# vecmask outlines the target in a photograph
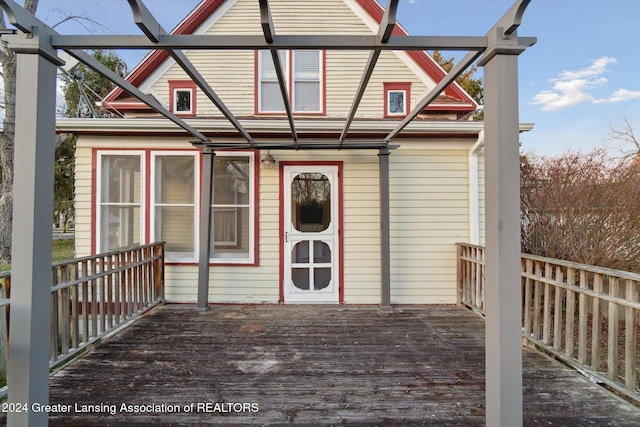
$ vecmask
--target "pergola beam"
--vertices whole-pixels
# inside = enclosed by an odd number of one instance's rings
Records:
[[[376,49],[371,51],[366,65],[355,95],[342,132],[339,139],[342,143],[347,135],[363,96],[366,90],[367,86],[381,53],[381,49]],[[390,0],[385,11],[379,27],[377,35],[380,43],[386,44],[388,41],[396,24],[396,15],[399,0]]]
[[[276,33],[272,18],[271,12],[268,0],[259,0],[260,11],[261,15],[261,23],[263,30],[264,42],[268,43],[275,70],[282,98],[292,135],[293,140],[297,141],[298,137],[297,134],[287,87],[287,80],[284,74],[282,64],[278,52],[278,48],[273,46],[274,39],[276,38]]]
[[[185,50],[249,50],[272,49],[347,50],[426,50],[483,51],[487,46],[486,37],[478,36],[390,36],[387,43],[380,43],[377,35],[273,35],[273,43],[266,42],[264,35],[160,35],[156,44],[145,36],[137,35],[63,35],[57,34],[52,36],[52,46],[61,49],[90,49],[94,48],[111,49],[161,49],[170,50],[174,49]]]
[[[211,101],[247,141],[252,142],[253,138],[251,136],[211,87],[206,80],[181,50],[170,50],[170,55],[192,79]],[[141,0],[128,0],[134,16],[134,21],[147,37],[153,42],[157,42],[159,36],[166,35],[167,33]]]
[[[249,144],[245,143],[221,142],[209,142],[203,143],[191,142],[195,147],[209,147],[217,149],[235,149],[239,150],[252,149],[279,150],[325,150],[348,149],[377,150],[382,148],[395,149],[401,145],[388,144],[384,142],[356,142],[334,143],[328,143],[325,141],[296,141],[298,142],[276,143],[253,143]]]

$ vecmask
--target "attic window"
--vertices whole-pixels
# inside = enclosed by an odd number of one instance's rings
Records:
[[[411,83],[384,83],[384,117],[402,117],[408,115],[408,108],[410,100],[410,87]]]
[[[195,115],[196,111],[196,87],[194,82],[190,81],[169,81],[170,101],[171,111],[176,114],[181,115]]]

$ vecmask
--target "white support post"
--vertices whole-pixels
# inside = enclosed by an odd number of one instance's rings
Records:
[[[521,329],[520,238],[519,137],[518,94],[518,55],[525,49],[517,45],[517,37],[507,39],[502,28],[496,27],[488,35],[489,41],[488,54],[479,65],[484,66],[485,134],[486,258],[486,425],[491,426],[513,427],[522,425],[522,362]]]
[[[29,37],[15,36],[16,45],[11,45],[17,52],[16,102],[12,255],[12,282],[10,337],[8,370],[9,402],[28,406],[26,411],[9,411],[6,424],[13,426],[46,426],[49,422],[47,412],[32,412],[32,404],[48,404],[49,394],[49,357],[50,333],[53,194],[55,139],[56,65],[63,65],[61,60],[56,61],[55,53],[40,40],[37,33]]]

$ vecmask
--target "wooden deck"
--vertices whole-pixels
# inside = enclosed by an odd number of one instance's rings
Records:
[[[71,412],[50,415],[51,425],[105,425],[283,424],[440,425],[484,425],[484,321],[467,310],[452,306],[424,306],[383,311],[375,307],[324,306],[217,306],[207,313],[196,313],[191,306],[168,306],[158,308],[101,346],[54,375],[51,380],[51,403]],[[616,398],[558,363],[531,351],[524,350],[524,425],[588,426],[640,426],[640,411]],[[84,414],[80,410],[98,411]]]

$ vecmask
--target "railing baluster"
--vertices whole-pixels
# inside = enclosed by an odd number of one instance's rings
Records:
[[[535,262],[535,276],[536,278],[534,282],[534,302],[533,323],[533,327],[532,334],[535,340],[539,340],[541,336],[541,323],[542,301],[541,302],[542,294],[542,262]]]
[[[551,263],[547,262],[545,264],[545,278],[543,307],[544,311],[543,324],[543,335],[542,339],[545,344],[550,344],[551,326],[551,286],[550,282],[552,278],[552,271],[553,271]]]
[[[618,322],[619,318],[618,311],[618,306],[614,302],[610,301],[608,303],[608,347],[607,370],[607,374],[610,379],[614,380],[617,378],[618,368],[617,359],[618,361],[618,339],[619,335],[618,330]],[[614,277],[609,277],[609,295],[614,296],[618,296],[619,286],[618,278]]]
[[[69,352],[70,329],[69,320],[70,320],[69,309],[70,300],[69,295],[69,288],[63,288],[60,292],[60,299],[59,303],[60,315],[60,350],[59,354],[63,355]],[[59,283],[68,283],[68,265],[62,265],[58,270]]]
[[[115,324],[118,325],[120,324],[120,317],[122,313],[121,284],[121,273],[113,273],[114,281],[114,287],[115,299],[117,302],[115,308]],[[120,255],[118,254],[112,257],[113,268],[116,270],[120,268]]]
[[[96,276],[97,272],[97,265],[98,259],[95,259],[91,264],[91,277],[90,286],[91,294],[90,298],[91,302],[90,306],[91,324],[91,336],[97,335],[98,331],[98,327],[97,310],[98,309]]]
[[[565,320],[565,353],[567,357],[572,358],[574,353],[574,333],[575,311],[575,292],[570,289],[567,290]],[[575,286],[575,268],[567,268],[567,285],[572,287]]]
[[[554,293],[554,330],[553,347],[556,351],[560,350],[562,343],[562,303],[563,289],[556,287]],[[556,266],[556,283],[564,283],[564,274],[563,270],[561,266]]]
[[[636,320],[636,309],[627,306],[625,309],[625,385],[628,390],[635,391],[637,383],[637,336],[638,326]],[[638,300],[638,292],[637,288],[638,282],[626,279],[626,299],[630,302],[634,302]]]
[[[78,285],[70,286],[72,306],[71,307],[71,346],[74,350],[79,347],[80,338],[79,329],[79,304],[80,306],[79,298]],[[73,275],[72,280],[76,280],[78,277],[78,265],[74,263],[73,266]]]
[[[594,297],[592,305],[592,347],[591,366],[595,371],[599,371],[602,365],[601,354],[602,318],[601,313],[601,300]],[[594,292],[601,295],[603,291],[603,276],[599,273],[594,273]]]
[[[525,297],[524,304],[524,331],[526,335],[530,335],[532,332],[531,317],[532,291],[532,280],[529,275],[533,274],[533,261],[528,259],[525,261],[526,267],[525,267],[527,275],[525,279],[525,288],[524,293]]]
[[[587,341],[588,305],[588,296],[581,292],[579,295],[579,316],[578,329],[579,327],[578,336],[578,361],[583,364],[586,364],[587,354]],[[588,289],[587,276],[587,272],[584,270],[580,270],[580,289]]]
[[[82,261],[81,266],[82,276],[83,280],[81,284],[82,300],[81,306],[82,316],[82,326],[83,342],[86,343],[90,340],[89,326],[88,303],[89,299],[88,294],[88,285],[87,281],[88,273],[88,261]]]
[[[57,361],[58,357],[59,331],[59,324],[58,320],[59,316],[58,305],[58,291],[53,291],[51,298],[51,323],[50,328],[51,332],[50,353],[50,361],[53,362]],[[53,271],[54,279],[55,284],[55,268]]]
[[[113,329],[113,314],[114,306],[113,285],[112,274],[105,274],[104,282],[106,287],[106,295],[107,299],[105,308],[107,317],[107,325],[108,329]],[[104,257],[105,262],[111,270],[111,257]]]
[[[106,292],[105,285],[106,281],[104,271],[108,268],[107,261],[107,257],[102,257],[101,262],[101,269],[99,283],[99,292],[100,298],[99,313],[100,332],[102,333],[106,331],[106,317],[105,313],[106,305]]]

